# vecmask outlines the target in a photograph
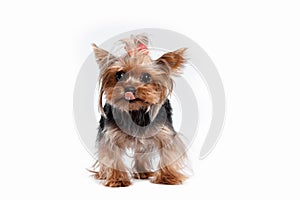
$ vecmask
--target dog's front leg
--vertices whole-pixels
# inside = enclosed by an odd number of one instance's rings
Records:
[[[186,155],[185,151],[186,151],[185,147],[178,134],[174,135],[176,136],[171,135],[165,136],[167,135],[162,135],[162,137],[158,135],[158,138],[160,138],[160,143],[161,143],[159,152],[160,156],[159,168],[155,173],[153,178],[151,181],[152,183],[173,185],[182,184],[183,182],[187,177],[182,171],[186,164]]]
[[[122,158],[123,150],[118,147],[117,145],[107,142],[106,143],[104,137],[99,143],[98,160],[100,164],[100,165],[105,166],[100,173],[102,173],[103,177],[105,177],[105,179],[103,183],[105,186],[112,187],[125,187],[131,185],[131,183],[127,173],[126,168],[122,160]]]

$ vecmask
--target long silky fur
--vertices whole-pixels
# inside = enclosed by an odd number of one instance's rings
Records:
[[[168,98],[173,89],[173,81],[170,75],[175,75],[179,74],[183,63],[185,62],[184,55],[185,49],[180,49],[176,51],[167,53],[163,55],[157,60],[152,60],[148,54],[148,49],[137,50],[139,44],[148,45],[149,41],[146,35],[141,34],[139,35],[133,35],[128,38],[121,41],[126,53],[118,57],[100,48],[93,44],[96,60],[100,68],[99,81],[100,92],[99,95],[99,107],[101,112],[97,140],[97,160],[91,171],[96,179],[104,181],[103,184],[110,187],[121,187],[130,185],[130,174],[133,178],[144,179],[151,178],[151,182],[162,184],[181,184],[187,177],[183,172],[186,161],[186,150],[184,145],[179,136],[175,131],[172,124],[172,108]],[[121,91],[128,84],[134,84],[138,87],[136,96],[139,100],[133,103],[119,101],[122,97]],[[122,83],[117,83],[115,79],[115,74],[119,71],[126,71],[127,75],[136,78]],[[137,81],[138,76],[146,71],[150,73],[152,82],[148,84],[142,84]],[[128,151],[133,152],[133,161],[129,169],[123,162],[123,156]],[[155,168],[153,160],[155,155],[159,155],[160,159],[158,165],[158,169],[154,171]],[[104,106],[102,100],[104,95],[106,95],[106,102]]]

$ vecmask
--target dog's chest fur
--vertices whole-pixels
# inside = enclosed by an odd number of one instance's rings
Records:
[[[97,139],[98,143],[101,142],[111,142],[121,147],[127,148],[138,147],[150,148],[146,146],[160,146],[160,144],[154,144],[156,140],[164,140],[164,138],[169,138],[170,134],[176,134],[173,128],[172,121],[172,109],[168,98],[161,107],[158,112],[155,118],[151,120],[150,114],[145,110],[141,110],[126,112],[119,110],[115,108],[109,104],[105,104],[104,110],[106,117],[102,116],[100,120],[99,129]],[[126,144],[128,146],[123,146]]]

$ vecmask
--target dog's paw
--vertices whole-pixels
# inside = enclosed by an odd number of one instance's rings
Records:
[[[133,173],[132,176],[134,179],[148,179],[148,178],[153,176],[154,174],[154,172],[144,172],[142,173]]]
[[[186,178],[187,177],[178,172],[168,173],[164,173],[161,171],[157,171],[154,175],[154,176],[151,180],[152,183],[159,184],[176,185],[182,184]]]
[[[131,185],[131,182],[128,180],[106,180],[103,184],[104,186],[111,187],[125,187]]]
[[[170,179],[166,177],[158,178],[154,177],[150,182],[152,183],[159,184],[174,185],[178,185],[182,184],[184,180],[181,180],[176,178],[172,178]]]

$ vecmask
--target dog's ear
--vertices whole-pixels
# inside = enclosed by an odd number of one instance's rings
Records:
[[[171,52],[169,52],[164,54],[159,58],[156,61],[157,64],[167,66],[170,70],[170,74],[174,74],[175,75],[180,74],[182,65],[183,65],[186,60],[184,56],[184,54],[187,49],[188,48],[182,48],[175,51]]]
[[[100,69],[111,64],[115,59],[115,57],[111,54],[105,50],[100,48],[95,44],[92,44],[92,46],[96,60],[98,64]]]

